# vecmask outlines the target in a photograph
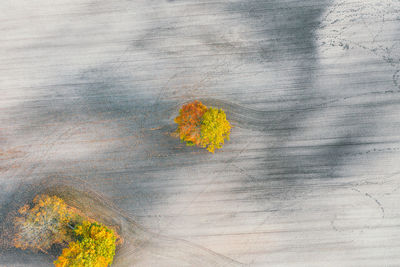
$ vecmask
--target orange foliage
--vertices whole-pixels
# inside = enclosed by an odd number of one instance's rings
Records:
[[[183,105],[179,112],[179,116],[174,120],[178,125],[177,132],[181,140],[187,142],[187,145],[201,145],[201,121],[203,114],[207,111],[207,107],[200,102],[196,100],[196,101]]]
[[[41,195],[37,195],[33,201],[33,208],[29,205],[25,205],[18,210],[20,216],[15,218],[16,235],[13,241],[15,247],[23,249],[30,249],[37,252],[39,250],[45,252],[54,244],[58,243],[59,244],[69,240],[67,235],[68,229],[68,221],[70,220],[71,216],[67,206],[62,199],[55,196]]]

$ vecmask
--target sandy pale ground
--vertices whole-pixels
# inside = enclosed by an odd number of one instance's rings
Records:
[[[400,2],[396,0],[300,1],[279,0],[187,1],[161,1],[137,0],[99,1],[2,0],[0,6],[0,202],[5,207],[21,184],[47,179],[81,179],[149,232],[175,239],[185,240],[203,252],[192,253],[190,249],[170,250],[167,257],[178,259],[193,259],[192,266],[196,265],[196,257],[206,251],[252,266],[400,266]],[[193,99],[202,99],[204,103],[225,109],[234,126],[230,141],[214,155],[202,149],[187,147],[169,135],[174,129],[173,119],[182,104]],[[0,266],[48,266],[52,259],[23,252],[6,253],[0,253]],[[164,258],[157,259],[143,247],[141,257],[148,266],[160,266]],[[133,253],[132,266],[137,262]],[[216,261],[209,266],[223,264]]]

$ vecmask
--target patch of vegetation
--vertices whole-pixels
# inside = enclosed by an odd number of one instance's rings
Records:
[[[105,267],[111,264],[115,255],[116,241],[116,236],[113,230],[110,229],[101,224],[94,222],[84,221],[83,223],[76,226],[74,230],[75,239],[77,240],[70,243],[68,248],[63,249],[62,253],[54,263],[56,267],[63,267],[67,266],[74,267],[81,267],[79,266],[89,267],[96,266],[101,267]]]
[[[112,229],[85,216],[79,211],[69,206],[60,198],[56,196],[39,195],[34,198],[32,205],[26,204],[18,210],[19,215],[14,219],[15,233],[15,237],[13,243],[15,247],[23,249],[29,249],[35,252],[41,251],[47,253],[54,244],[61,244],[64,248],[62,253],[54,263],[58,267],[107,267],[112,263],[115,253],[116,246],[121,240],[120,236]]]
[[[33,206],[26,204],[18,210],[19,216],[15,218],[16,235],[13,242],[15,247],[23,249],[29,249],[35,252],[39,251],[46,252],[54,244],[61,244],[65,241],[70,240],[67,234],[68,230],[68,223],[71,217],[71,214],[63,200],[55,196],[39,195],[33,199]]]
[[[231,126],[226,117],[225,112],[221,109],[217,109],[212,107],[208,108],[199,101],[196,101],[189,103],[182,106],[179,112],[179,116],[176,117],[174,121],[179,125],[176,132],[179,136],[179,138],[189,146],[197,145],[198,146],[205,147],[210,152],[214,153],[215,149],[220,149],[224,143],[224,139],[229,140]]]
[[[198,101],[195,101],[182,106],[179,112],[179,116],[174,120],[178,125],[177,132],[181,140],[186,142],[188,146],[201,145],[201,123],[203,115],[207,111],[207,107]]]
[[[210,107],[204,114],[203,117],[201,127],[201,145],[207,148],[207,150],[213,153],[216,149],[220,149],[224,143],[224,139],[229,140],[230,131],[231,127],[229,122],[227,121],[225,112],[223,110]]]

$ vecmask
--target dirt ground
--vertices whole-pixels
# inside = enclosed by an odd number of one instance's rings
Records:
[[[302,1],[277,0],[267,1],[253,0],[206,1],[184,0],[154,1],[144,0],[92,1],[84,0],[54,1],[2,0],[0,7],[0,204],[5,211],[25,186],[43,181],[82,181],[82,186],[74,182],[76,189],[87,188],[107,199],[118,211],[120,223],[126,220],[143,230],[143,236],[156,236],[155,241],[136,250],[117,253],[115,266],[227,266],[241,263],[247,266],[400,266],[400,168],[397,161],[400,157],[400,3],[396,0]],[[171,135],[175,128],[173,121],[181,104],[198,98],[208,105],[225,109],[233,127],[230,140],[214,155],[201,148],[186,147]],[[0,254],[0,266],[51,266],[51,257],[15,250],[3,250]],[[128,257],[132,263],[124,265],[123,257]]]

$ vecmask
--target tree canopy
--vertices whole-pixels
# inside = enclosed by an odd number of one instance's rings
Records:
[[[30,249],[33,251],[46,251],[54,244],[58,243],[59,244],[69,239],[67,235],[68,229],[67,225],[71,215],[66,204],[65,204],[63,200],[55,196],[39,195],[33,199],[33,206],[27,204],[20,208],[18,212],[20,214],[15,219],[16,234],[14,240],[14,246],[23,249]]]
[[[204,113],[201,125],[201,145],[207,148],[208,151],[214,153],[215,149],[220,149],[224,143],[224,139],[229,140],[230,131],[231,127],[229,122],[227,121],[225,111],[211,107]]]
[[[221,109],[211,107],[207,107],[197,100],[182,106],[179,112],[179,116],[176,117],[174,121],[178,124],[177,131],[176,131],[182,141],[191,146],[195,145],[204,147],[210,152],[214,153],[215,149],[220,149],[224,143],[224,139],[229,140],[231,126],[227,119],[225,112]]]
[[[56,267],[108,267],[112,262],[115,254],[116,242],[116,236],[114,231],[101,224],[94,222],[84,221],[83,223],[76,226],[74,230],[76,241],[71,242],[68,248],[63,249],[62,253],[54,263]]]
[[[193,102],[189,103],[182,106],[179,112],[179,116],[174,120],[178,125],[177,133],[178,133],[181,140],[186,142],[189,145],[200,145],[201,141],[201,120],[203,115],[206,111],[207,107],[202,104],[202,103],[198,101]]]
[[[117,243],[123,242],[121,238],[115,231],[104,225],[89,218],[76,209],[69,206],[60,198],[43,194],[35,197],[33,201],[32,205],[27,204],[20,208],[14,222],[16,233],[13,242],[15,247],[23,249],[30,249],[35,252],[41,251],[45,253],[55,244],[61,244],[64,248],[62,253],[54,263],[58,267],[107,267],[112,263]]]

